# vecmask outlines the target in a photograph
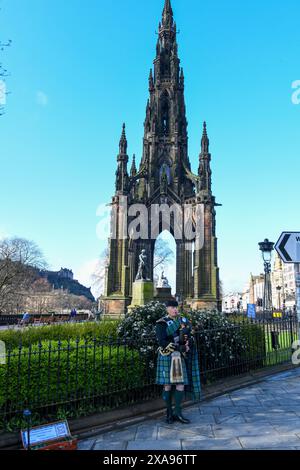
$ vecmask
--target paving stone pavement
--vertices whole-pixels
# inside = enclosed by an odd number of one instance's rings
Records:
[[[148,420],[138,424],[131,425],[116,431],[107,432],[94,437],[79,441],[78,450],[217,450],[265,449],[278,450],[283,449],[296,450],[300,449],[300,368],[277,374],[258,383],[204,402],[185,409],[182,414],[191,420],[191,424],[185,426],[180,423],[166,424],[163,418]]]

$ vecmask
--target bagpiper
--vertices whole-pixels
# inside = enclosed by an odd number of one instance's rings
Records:
[[[178,302],[174,300],[170,300],[166,305],[167,315],[160,319],[156,323],[156,331],[157,339],[159,344],[156,377],[156,383],[163,386],[163,398],[166,403],[167,413],[166,422],[171,425],[175,420],[187,425],[191,421],[182,416],[181,404],[184,396],[185,390],[191,392],[195,400],[200,400],[201,388],[197,349],[195,341],[192,335],[192,330],[190,322],[184,317],[179,316],[178,309]],[[173,411],[172,402],[172,388],[175,388],[174,394],[175,400],[175,408]]]

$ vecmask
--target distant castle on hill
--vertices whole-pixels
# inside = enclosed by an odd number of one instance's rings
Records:
[[[71,294],[82,296],[86,297],[89,301],[95,302],[95,298],[91,292],[91,288],[86,287],[79,283],[78,280],[74,280],[74,275],[72,270],[66,268],[62,268],[58,271],[51,271],[43,270],[38,273],[41,278],[45,278],[53,288],[55,290],[61,289],[66,290]]]

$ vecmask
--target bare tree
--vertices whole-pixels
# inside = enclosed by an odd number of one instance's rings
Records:
[[[37,278],[33,283],[31,287],[31,291],[36,294],[43,294],[51,292],[52,288],[48,280],[44,278]]]
[[[97,263],[96,268],[94,272],[91,277],[92,281],[92,289],[97,292],[96,296],[100,296],[104,291],[105,277],[106,266],[108,265],[109,259],[109,251],[107,246],[104,251],[102,253]]]
[[[8,260],[14,263],[27,267],[40,269],[44,269],[47,265],[41,250],[35,242],[21,238],[16,237],[12,238],[6,238],[0,241],[0,261]]]
[[[0,312],[4,311],[9,313],[16,309],[12,306],[17,302],[19,305],[22,294],[24,296],[24,291],[30,287],[37,275],[37,269],[46,269],[46,263],[42,253],[38,246],[32,241],[20,238],[6,238],[0,242]]]
[[[84,296],[80,296],[73,294],[71,294],[67,291],[58,292],[56,291],[53,295],[53,308],[56,312],[61,313],[65,310],[70,310],[74,308],[78,310],[91,310],[93,306],[93,302]]]
[[[156,242],[155,246],[154,261],[154,269],[161,265],[161,268],[166,269],[167,266],[171,264],[174,260],[174,253],[169,247],[169,245],[167,241],[162,238],[159,238]]]
[[[52,304],[51,285],[46,279],[42,278],[37,278],[33,283],[28,291],[28,295],[26,298],[26,310],[41,314],[46,313],[51,310]]]
[[[224,296],[224,285],[222,280],[219,280],[219,290],[220,300],[222,300]]]
[[[174,257],[175,259],[174,253],[172,249],[170,249],[168,241],[163,238],[159,238],[155,243],[154,262],[154,282],[156,286],[159,279],[159,271],[160,269],[164,271],[171,265],[174,263]]]
[[[46,285],[48,281],[44,280],[44,285],[38,282],[38,286],[34,282],[35,287],[24,293],[25,299],[23,303],[24,307],[28,312],[41,314],[45,313],[56,312],[57,314],[61,314],[74,308],[78,310],[92,310],[94,305],[92,301],[83,296],[79,296],[74,294],[71,294],[66,290],[59,289],[55,290],[51,290],[50,284]]]

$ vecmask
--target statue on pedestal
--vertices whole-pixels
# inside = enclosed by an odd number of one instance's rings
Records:
[[[128,307],[129,312],[136,307],[145,305],[153,300],[154,296],[154,289],[153,282],[148,278],[149,266],[148,257],[144,248],[139,255],[139,260],[138,271],[136,276],[135,281],[132,285],[132,299],[131,303]]]
[[[135,279],[136,281],[145,280],[149,280],[147,276],[148,269],[147,262],[147,256],[146,251],[144,248],[141,252],[141,253],[139,256],[139,262],[138,271]]]
[[[166,276],[164,276],[164,270],[162,270],[158,283],[157,287],[160,288],[170,288],[171,286],[169,284],[168,280]]]

